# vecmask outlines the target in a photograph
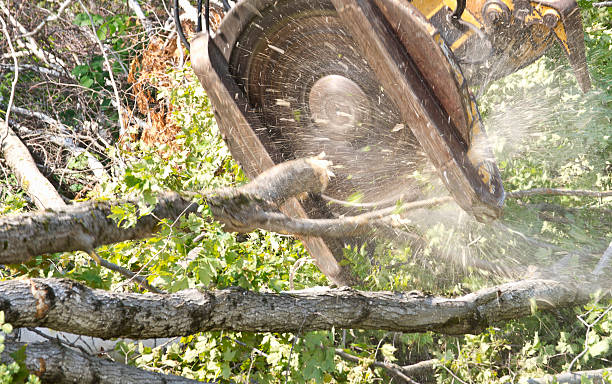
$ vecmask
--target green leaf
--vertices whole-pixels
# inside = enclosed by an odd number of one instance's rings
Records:
[[[98,38],[102,41],[106,40],[108,33],[108,27],[106,26],[101,26],[96,32]]]
[[[612,342],[610,338],[606,338],[602,340],[589,347],[589,351],[592,356],[599,356],[604,354],[607,353],[610,348],[610,343]]]
[[[389,344],[384,344],[381,348],[380,350],[385,358],[389,361],[393,361],[397,360],[394,355],[394,352],[397,350],[393,345]]]
[[[89,16],[85,13],[79,13],[81,14],[77,14],[73,22],[73,24],[77,25],[78,26],[87,26],[91,24]]]
[[[4,333],[6,334],[10,334],[13,330],[13,328],[11,324],[3,324],[1,328]]]
[[[82,76],[79,81],[81,85],[87,88],[91,88],[94,83],[94,81],[91,77],[87,76]]]
[[[12,353],[9,355],[18,363],[22,363],[25,361],[26,357],[26,347],[25,345],[23,346]]]
[[[347,198],[347,201],[353,203],[359,203],[363,200],[364,194],[361,192],[355,192]]]

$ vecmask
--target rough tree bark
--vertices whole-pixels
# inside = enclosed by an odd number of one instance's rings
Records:
[[[435,297],[409,293],[375,292],[362,292],[349,289],[320,289],[274,293],[265,293],[234,289],[201,292],[196,290],[186,290],[171,294],[150,294],[120,293],[92,289],[74,281],[63,279],[31,279],[0,282],[0,311],[5,311],[6,321],[17,327],[43,326],[56,330],[103,338],[127,337],[137,339],[182,336],[204,331],[223,330],[262,332],[302,332],[335,328],[386,330],[401,332],[415,332],[434,331],[447,334],[477,333],[497,322],[529,315],[536,308],[543,310],[585,303],[589,298],[589,287],[573,287],[568,284],[549,280],[525,280],[501,285],[456,298]]]
[[[43,382],[59,384],[66,383],[95,384],[128,384],[132,383],[163,384],[184,384],[201,382],[177,376],[167,375],[147,371],[131,366],[106,360],[90,355],[79,352],[55,342],[23,343],[7,341],[5,345],[5,349],[0,355],[0,361],[4,363],[12,362],[10,354],[25,346],[26,350],[26,356],[25,365],[30,372],[40,377]]]
[[[190,199],[175,193],[165,193],[158,196],[158,203],[152,214],[144,216],[131,228],[120,228],[110,217],[112,207],[122,203],[137,204],[139,200],[123,201],[93,201],[58,207],[52,210],[7,216],[0,219],[0,264],[27,262],[32,257],[46,253],[81,250],[89,252],[101,245],[148,237],[155,232],[160,219],[174,220],[182,215],[196,212],[199,206]],[[228,230],[250,231],[263,224],[262,213],[268,210],[277,213],[280,205],[290,197],[300,193],[317,192],[324,190],[327,184],[329,162],[318,158],[296,160],[282,164],[264,173],[247,185],[234,189],[226,189],[205,193],[204,202],[208,203],[216,217],[226,224]]]

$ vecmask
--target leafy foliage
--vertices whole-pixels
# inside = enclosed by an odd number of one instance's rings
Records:
[[[421,378],[428,382],[505,383],[570,369],[596,369],[608,366],[612,358],[612,302],[593,302],[584,307],[533,316],[492,327],[478,335],[447,337],[431,333],[409,334],[351,330],[334,330],[294,334],[231,332],[208,332],[176,339],[166,345],[152,349],[138,343],[118,342],[117,349],[131,365],[201,380],[225,382],[365,383],[390,381],[389,373],[371,364],[376,360],[405,365],[432,358],[440,359],[433,376]],[[491,85],[479,101],[507,190],[549,187],[612,189],[611,137],[612,91],[612,8],[593,8],[590,1],[580,1],[585,22],[587,54],[596,90],[582,96],[559,49],[530,66]],[[521,263],[543,264],[577,249],[586,249],[591,256],[606,246],[612,234],[609,200],[568,197],[532,197],[506,203],[504,225],[535,240],[547,242],[558,248],[526,246],[523,240],[479,223],[455,224],[463,218],[443,210],[431,214],[435,223],[421,233],[429,241],[421,259],[413,248],[399,249],[385,243],[345,248],[346,258],[363,282],[363,289],[408,291],[416,288],[439,294],[460,295],[477,288],[497,278],[454,269],[435,254],[470,248],[486,257],[519,258]],[[158,287],[173,292],[187,288],[216,289],[239,286],[246,289],[277,292],[328,284],[298,240],[261,230],[243,236],[225,232],[205,208],[197,215],[184,216],[175,222],[164,222],[154,238],[98,248],[99,256],[133,271],[139,271]],[[140,196],[139,206],[118,206],[111,216],[119,225],[129,227],[139,218],[136,213],[151,210],[158,191],[198,191],[241,184],[247,180],[221,140],[207,97],[189,67],[171,70],[152,81],[154,100],[168,101],[174,122],[180,129],[172,142],[161,144],[139,140],[135,133],[126,144],[108,148],[108,157],[116,161],[110,177],[88,194],[87,198],[114,199],[127,196]],[[139,291],[140,287],[94,264],[82,252],[40,256],[28,264],[0,270],[2,280],[16,276],[69,277],[96,288]],[[139,45],[131,46],[129,34],[135,21],[123,15],[104,16],[92,15],[96,34],[127,62]],[[94,96],[108,87],[109,73],[102,56],[93,55],[88,61],[74,67],[71,74]],[[0,214],[24,211],[29,205],[13,177],[1,181]],[[24,381],[23,356],[16,355],[14,364],[0,366],[0,383]],[[107,92],[102,100],[92,98],[92,104],[101,103],[114,122],[118,121]],[[346,362],[333,352],[337,347],[359,358],[359,363]],[[88,14],[76,14],[74,25],[91,26]],[[83,170],[84,158],[71,159],[69,169]],[[66,124],[75,123],[76,110],[61,117]],[[574,266],[584,269],[583,260],[575,259]],[[112,72],[123,71],[116,60]],[[0,83],[4,95],[9,78]],[[356,193],[350,200],[357,202],[361,199]],[[11,328],[0,322],[6,334]]]

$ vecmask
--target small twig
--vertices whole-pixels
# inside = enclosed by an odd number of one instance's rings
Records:
[[[295,275],[299,269],[300,268],[310,260],[310,258],[308,257],[302,257],[297,260],[293,265],[290,270],[289,281],[289,286],[290,290],[294,290],[294,281]]]
[[[110,270],[117,272],[125,277],[135,281],[143,288],[155,293],[165,293],[165,292],[149,284],[145,277],[137,275],[137,274],[125,268],[101,258],[96,252],[92,250],[88,253],[99,265],[104,267]]]
[[[398,377],[410,384],[420,384],[412,379],[402,372],[402,367],[396,364],[391,363],[387,363],[381,362],[374,360],[370,365],[377,367],[382,368],[390,373],[394,376]],[[359,364],[362,362],[360,358],[346,352],[343,349],[337,348],[334,350],[335,354],[345,360],[355,363]]]
[[[235,343],[244,347],[249,348],[255,353],[267,358],[269,357],[269,355],[259,349],[252,347],[249,345],[236,339],[232,339],[226,336],[225,339],[229,341],[235,342]]]
[[[454,372],[448,368],[443,364],[440,366],[445,369],[452,377],[458,381],[463,384],[467,384],[466,382],[462,380],[454,374]]]
[[[294,349],[296,344],[300,337],[296,334],[294,334],[291,347],[288,358],[288,364],[287,368],[285,372],[285,382],[283,383],[287,384],[288,382],[291,369],[291,360]]]
[[[612,1],[603,1],[605,2],[601,2],[593,3],[594,8],[595,7],[612,7]]]
[[[612,304],[599,316],[591,323],[587,323],[582,319],[582,315],[576,317],[583,323],[587,328],[585,336],[584,348],[570,363],[567,370],[568,373],[571,373],[572,367],[588,350],[589,334],[593,326],[597,324],[611,309],[612,311]]]
[[[606,266],[611,265],[610,264],[612,260],[612,243],[611,241],[608,247],[604,253],[596,266],[593,271],[592,274],[597,275],[601,275],[606,267]]]
[[[14,67],[14,76],[13,81],[11,85],[11,90],[8,105],[5,114],[5,132],[3,132],[0,141],[0,147],[2,147],[4,142],[9,134],[9,121],[11,109],[13,105],[16,86],[19,76],[19,65],[13,45],[4,18],[0,17],[0,22],[2,25],[2,29],[6,39],[13,59]]]
[[[73,343],[69,342],[66,340],[62,340],[59,338],[60,334],[59,333],[54,337],[44,333],[40,329],[32,327],[28,327],[27,330],[38,335],[39,336],[49,341],[51,341],[74,348],[78,349],[82,352],[86,354],[91,354],[91,353],[87,351],[82,347]]]
[[[118,111],[118,115],[120,130],[120,132],[124,132],[126,127],[125,127],[120,106],[121,104],[117,86],[115,80],[113,73],[113,68],[110,62],[107,54],[103,44],[97,35],[94,22],[92,17],[89,11],[85,6],[81,0],[79,0],[79,3],[89,18],[94,37],[99,47],[104,58],[105,62],[107,66],[110,79],[117,105],[119,106]]]
[[[22,64],[18,66],[18,70],[28,70],[37,72],[54,77],[62,77],[63,75],[62,73],[53,69],[48,68],[30,64]],[[0,70],[8,70],[13,71],[15,66],[5,64],[0,64]]]
[[[59,19],[59,18],[63,12],[73,0],[65,0],[60,6],[57,12],[57,14],[53,14],[49,16],[41,22],[31,31],[25,33],[18,36],[18,38],[22,38],[29,37],[36,35],[46,24],[46,23],[54,21]]]
[[[507,198],[519,198],[527,196],[540,195],[570,196],[600,197],[605,197],[612,196],[612,190],[604,191],[580,190],[572,190],[553,188],[536,188],[534,189],[524,190],[508,192],[506,195]]]
[[[137,0],[128,0],[128,6],[133,10],[137,17],[140,21],[142,25],[145,30],[146,33],[150,38],[153,34],[153,29],[151,23],[146,17],[139,4]]]
[[[554,375],[549,375],[539,378],[528,378],[525,382],[529,384],[547,384],[551,383],[566,384],[580,384],[584,382],[582,378],[587,378],[586,382],[600,383],[609,382],[604,380],[604,374],[608,374],[608,380],[612,372],[612,368],[604,368],[596,370],[571,372]]]

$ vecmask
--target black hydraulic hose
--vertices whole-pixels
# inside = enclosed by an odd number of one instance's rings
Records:
[[[202,31],[202,0],[198,0],[197,5],[197,24],[196,33],[198,33]],[[206,0],[205,5],[204,11],[205,13],[204,17],[206,30],[207,33],[210,33],[210,7],[209,0]]]
[[[461,17],[466,7],[466,0],[457,0],[457,6],[452,16],[453,19],[457,20],[461,19]]]
[[[177,30],[182,42],[187,49],[190,50],[190,44],[187,39],[185,35],[180,21],[179,8],[178,0],[174,0],[174,14],[175,26]],[[196,33],[201,32],[202,30],[202,0],[198,0],[197,5],[197,18]],[[209,33],[210,31],[210,7],[209,0],[206,0],[204,7],[205,15],[204,15],[206,31]]]
[[[197,3],[197,20],[196,33],[198,33],[202,31],[202,0],[198,0]],[[207,30],[208,32],[208,27]]]
[[[209,0],[206,0],[205,5],[205,20],[206,32],[210,34],[210,5]],[[198,0],[199,2],[200,7],[198,11],[200,15],[201,13],[201,0]],[[197,32],[201,32],[201,25],[199,29]]]
[[[178,0],[174,0],[174,16],[175,26],[183,44],[187,49],[188,50],[190,50],[190,45],[185,35],[180,21],[179,8]]]

